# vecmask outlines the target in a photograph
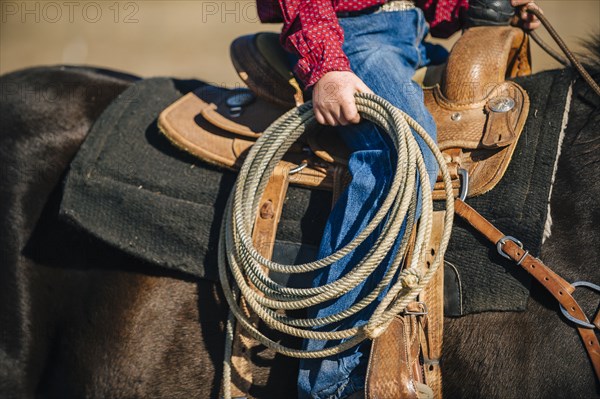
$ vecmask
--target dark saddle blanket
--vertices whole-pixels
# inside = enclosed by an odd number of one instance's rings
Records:
[[[220,225],[225,204],[236,177],[235,173],[207,164],[176,148],[159,132],[156,124],[159,113],[184,94],[205,84],[198,81],[182,81],[164,78],[139,81],[126,91],[106,110],[93,127],[72,164],[66,180],[60,215],[78,227],[119,249],[158,266],[217,281],[217,245]],[[535,254],[539,253],[548,212],[548,201],[570,78],[559,72],[548,72],[517,81],[528,91],[532,106],[529,117],[510,165],[503,180],[491,191],[468,201],[502,230],[520,239]],[[528,296],[528,279],[502,258],[472,230],[457,221],[446,257],[446,315],[457,315],[492,310],[524,310]],[[314,257],[331,203],[331,192],[290,187],[279,226],[274,258],[288,263],[303,262]]]

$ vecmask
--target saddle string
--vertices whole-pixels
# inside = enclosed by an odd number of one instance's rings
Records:
[[[220,234],[218,255],[219,275],[230,310],[227,327],[223,380],[224,396],[231,397],[231,360],[234,325],[236,321],[258,342],[284,355],[300,358],[326,357],[343,352],[368,338],[374,338],[383,332],[396,315],[402,312],[419,294],[432,278],[443,258],[450,236],[454,213],[452,184],[443,156],[425,130],[409,116],[382,98],[371,94],[356,94],[356,103],[361,116],[380,126],[390,137],[398,154],[396,168],[388,194],[371,221],[349,244],[325,258],[299,265],[283,265],[264,258],[252,244],[252,229],[262,195],[274,169],[290,146],[308,129],[316,124],[311,101],[286,113],[272,124],[252,147],[240,171],[234,189],[229,197]],[[341,296],[351,291],[369,276],[392,250],[394,242],[406,219],[408,228],[415,222],[418,192],[422,198],[422,211],[417,229],[414,253],[411,264],[401,268],[408,246],[409,234],[405,234],[397,251],[392,254],[392,264],[376,287],[362,299],[343,311],[326,317],[299,319],[285,315],[283,311],[309,308]],[[281,285],[269,278],[267,270],[293,274],[304,273],[327,267],[350,254],[380,225],[381,233],[367,253],[351,271],[329,284],[308,288],[294,288]],[[446,208],[442,241],[429,270],[424,275],[420,271],[420,266],[426,254],[431,234],[433,204],[430,183],[424,160],[411,128],[421,137],[430,149],[440,167],[445,184]],[[343,340],[324,349],[309,351],[287,347],[266,337],[252,322],[237,302],[241,299],[270,328],[292,336],[317,340]],[[351,317],[383,294],[383,298],[365,325],[357,327],[329,331],[319,328]]]
[[[565,55],[572,65],[579,73],[597,95],[600,96],[600,86],[593,79],[584,67],[567,46],[563,39],[561,37],[541,11],[537,9],[527,9],[526,11],[535,15],[540,21]],[[561,63],[567,66],[564,59],[556,54],[556,52],[550,48],[541,40],[537,34],[531,34],[534,32],[530,32],[530,36],[547,52]]]

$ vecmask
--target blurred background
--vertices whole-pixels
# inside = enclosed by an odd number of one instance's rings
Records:
[[[0,74],[30,66],[62,64],[84,64],[115,69],[147,77],[160,75],[184,78],[197,78],[214,84],[232,87],[242,84],[229,60],[229,43],[238,36],[258,31],[279,31],[280,24],[261,24],[258,19],[254,0],[207,1],[203,0],[172,1],[164,0],[130,1],[12,1],[0,0]],[[538,0],[537,2],[565,40],[576,51],[583,51],[581,40],[600,32],[600,0]],[[533,63],[535,71],[557,68],[558,64],[533,44]],[[450,48],[456,39],[456,35],[450,39],[439,42]],[[550,43],[550,37],[540,28],[541,35]]]

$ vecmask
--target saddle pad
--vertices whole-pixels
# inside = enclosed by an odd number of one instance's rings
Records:
[[[157,266],[217,281],[217,252],[218,234],[225,203],[235,180],[235,173],[209,165],[174,147],[158,130],[156,122],[160,112],[184,94],[205,84],[198,81],[179,81],[163,77],[139,81],[123,93],[105,111],[92,128],[71,166],[66,179],[60,213],[62,218],[115,247]],[[531,175],[538,179],[538,167],[545,165],[549,170],[549,182],[557,148],[547,149],[545,155],[531,155],[534,143],[551,141],[551,135],[560,129],[565,96],[555,81],[556,73],[547,73],[528,81],[518,82],[526,88],[535,86],[538,92],[532,98],[531,116],[520,139],[529,145],[519,147],[515,153],[513,163],[523,157],[527,158],[528,182],[522,188],[500,190],[525,194],[525,198],[501,200],[503,205],[481,212],[507,232],[513,232],[516,223],[526,224],[531,219],[541,220],[538,232],[517,230],[515,234],[537,255],[547,209],[548,187],[545,194],[534,195],[525,188],[530,184],[549,187],[549,183],[531,183]],[[445,278],[449,283],[460,282],[462,296],[448,301],[459,305],[450,314],[457,315],[486,310],[516,310],[525,308],[528,291],[511,273],[519,273],[500,261],[492,253],[492,249],[464,226],[457,225],[447,258],[456,268],[457,274]],[[331,193],[290,186],[278,231],[274,258],[289,259],[300,256],[295,262],[303,262],[315,254],[328,213]],[[492,198],[494,191],[469,202],[481,210],[480,204],[496,204]],[[511,165],[499,187],[523,175]],[[476,257],[472,253],[475,246],[481,254]],[[492,290],[488,282],[494,278]]]
[[[494,189],[483,195],[468,199],[468,203],[503,232],[519,239],[532,254],[539,256],[546,224],[553,177],[565,117],[568,113],[568,89],[574,78],[570,72],[562,70],[543,72],[530,77],[514,79],[529,93],[531,107],[528,118],[509,166],[503,178]],[[510,261],[500,256],[495,247],[486,242],[476,231],[468,226],[461,218],[456,217],[452,235],[446,255],[446,262],[455,266],[462,290],[462,311],[457,315],[490,310],[525,310],[530,278]]]
[[[60,213],[63,218],[120,250],[162,267],[218,282],[217,259],[217,248],[220,225],[226,202],[236,178],[235,173],[211,166],[174,147],[158,130],[156,120],[160,112],[184,93],[205,84],[198,81],[179,81],[158,78],[139,81],[118,97],[95,123],[70,167],[65,184]],[[295,205],[285,207],[279,227],[278,242],[273,258],[293,260],[304,263],[306,255],[315,254],[329,209],[319,205],[331,203],[331,193],[323,191],[313,191],[291,187],[286,200]]]

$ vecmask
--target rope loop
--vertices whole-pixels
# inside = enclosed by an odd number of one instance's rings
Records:
[[[445,161],[436,144],[416,121],[384,99],[374,94],[360,93],[354,98],[361,117],[374,123],[388,134],[398,154],[392,181],[387,195],[370,222],[347,245],[323,259],[297,265],[284,265],[264,258],[252,244],[252,230],[260,201],[273,170],[291,146],[304,132],[317,124],[311,101],[287,112],[266,129],[250,150],[242,166],[234,188],[228,200],[221,229],[218,250],[219,276],[232,316],[228,319],[224,373],[224,385],[228,386],[230,379],[230,360],[234,319],[258,342],[284,355],[302,358],[326,357],[340,353],[367,339],[372,339],[383,333],[394,317],[403,311],[408,303],[412,302],[428,283],[440,265],[449,240],[453,218],[453,189]],[[446,198],[446,212],[441,243],[430,268],[423,274],[419,271],[425,258],[431,235],[433,203],[429,178],[422,153],[415,136],[421,137],[435,157],[444,179]],[[381,231],[374,243],[350,271],[335,281],[321,286],[297,288],[284,286],[271,279],[269,272],[300,274],[325,268],[349,255],[378,227]],[[316,307],[350,292],[369,277],[389,253],[391,264],[375,288],[361,299],[346,309],[326,317],[301,319],[288,316],[285,311]],[[244,302],[269,328],[298,338],[335,341],[321,350],[305,351],[286,347],[265,336],[251,321],[238,303],[241,296]],[[394,242],[406,220],[407,230],[416,223],[417,197],[421,197],[421,213],[416,232],[416,241],[411,262],[401,270],[408,248],[410,234],[404,234],[397,251],[393,252]],[[378,299],[380,300],[367,323],[361,326],[342,329],[326,328],[351,317]]]

